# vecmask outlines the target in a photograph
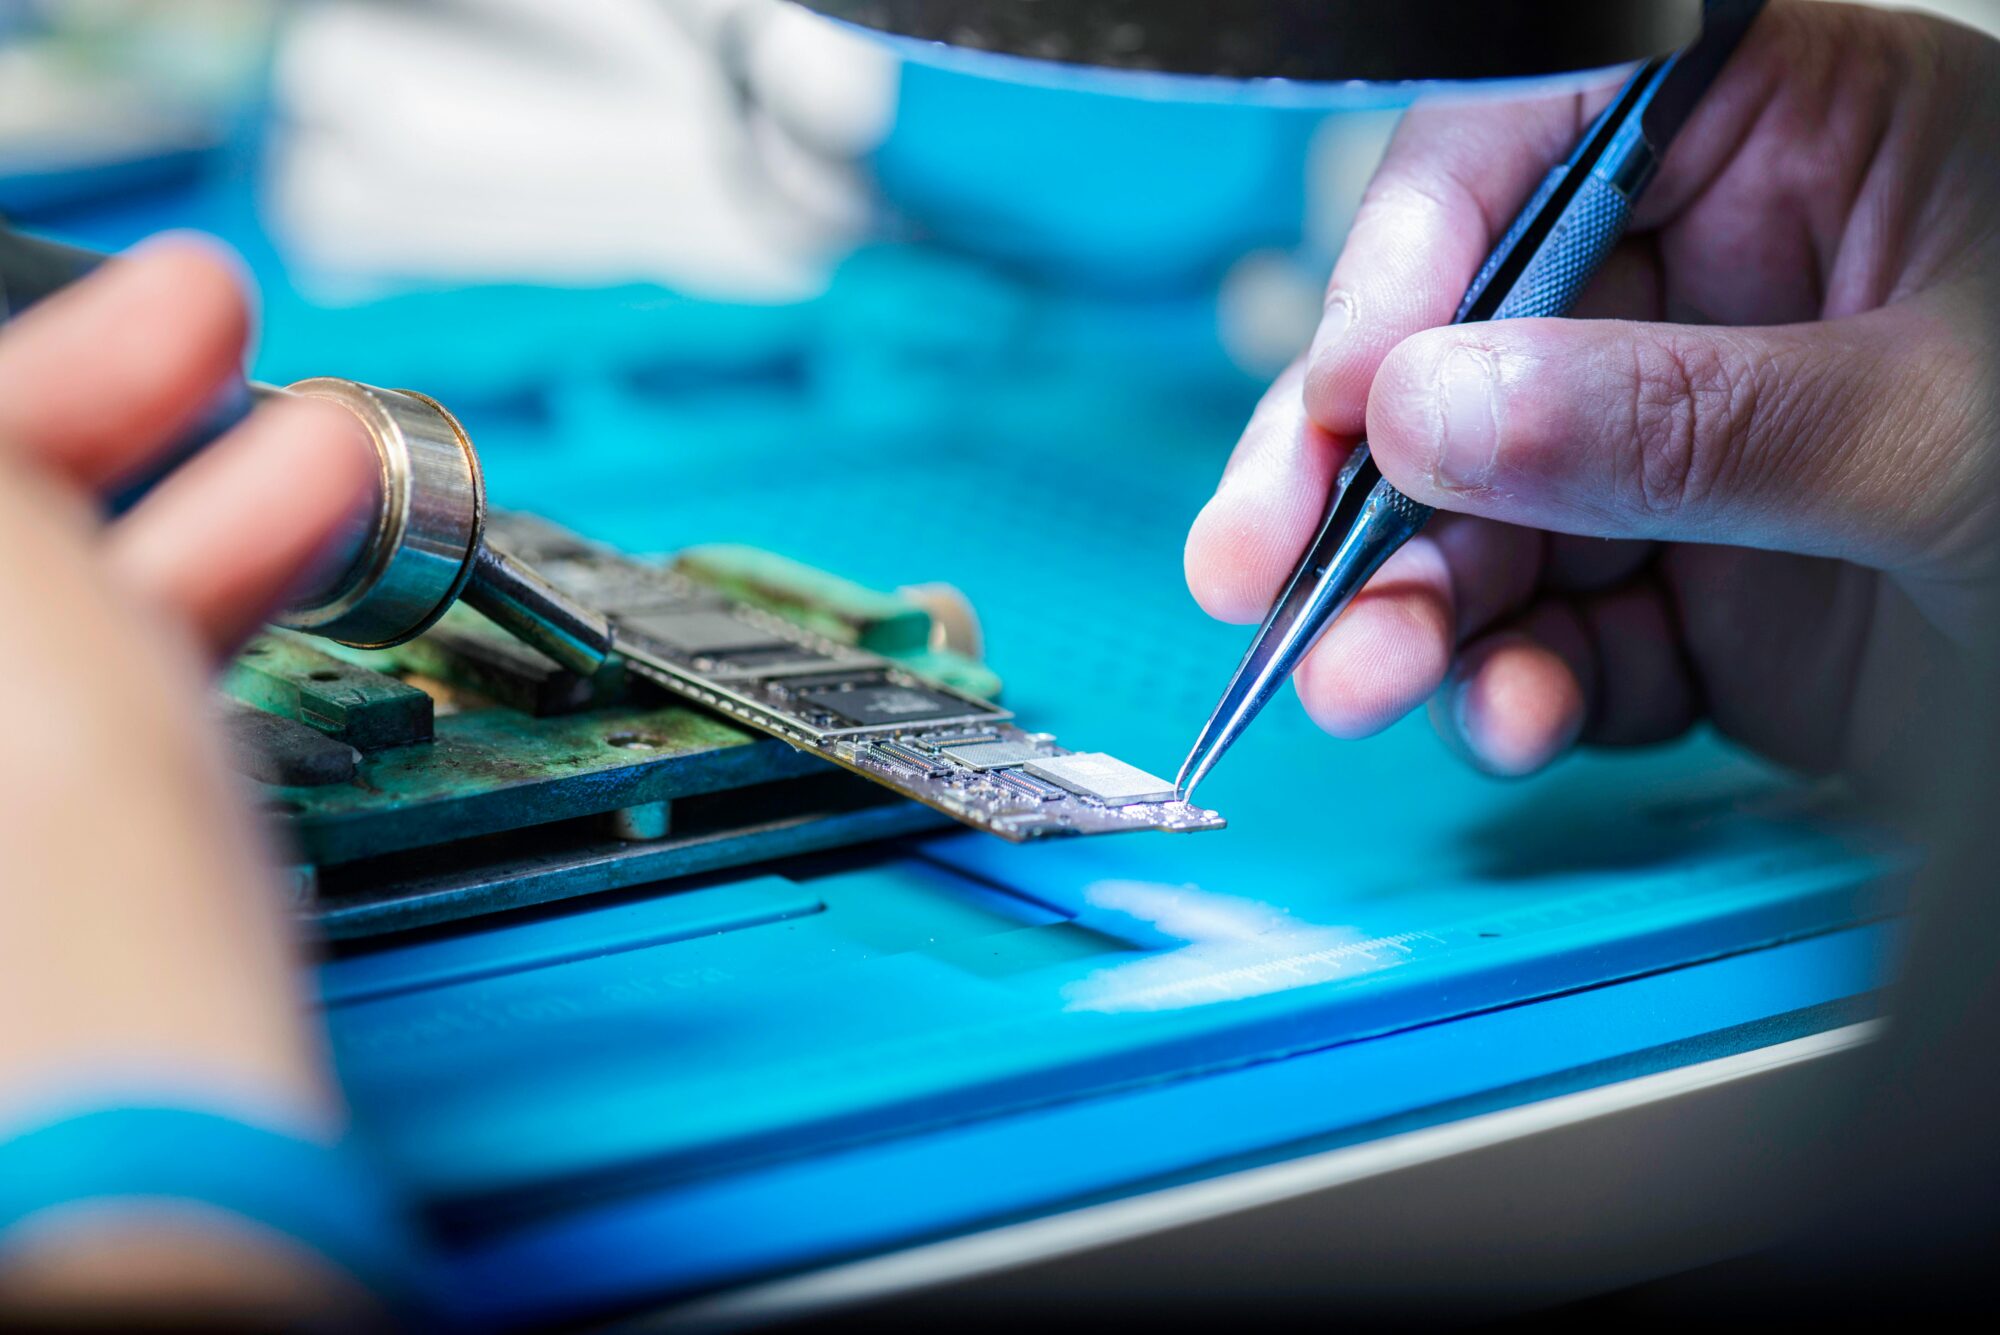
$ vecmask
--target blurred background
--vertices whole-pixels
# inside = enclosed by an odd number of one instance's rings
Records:
[[[0,0],[0,213],[29,229],[107,249],[182,226],[217,234],[242,254],[263,305],[252,374],[279,384],[320,373],[419,389],[452,406],[479,445],[493,497],[642,553],[719,540],[760,545],[880,588],[942,579],[970,595],[1013,708],[1073,741],[1170,773],[1245,639],[1201,615],[1182,584],[1181,544],[1264,384],[1310,340],[1326,275],[1398,113],[1397,92],[1353,92],[1340,107],[1146,101],[1080,88],[996,83],[921,63],[772,0],[174,0]],[[1656,752],[1575,756],[1528,794],[1449,764],[1421,717],[1367,742],[1328,746],[1287,692],[1202,793],[1240,825],[1233,840],[1093,853],[959,846],[964,865],[1008,856],[1012,878],[1067,857],[1092,874],[1329,907],[1341,927],[1410,918],[1453,893],[1573,894],[1589,875],[1769,854],[1791,808],[1742,805],[1743,821],[1654,821],[1651,811],[1768,771],[1706,732]],[[1356,826],[1408,834],[1326,854],[1323,820],[1335,803]],[[2000,0],[1946,0],[1925,6],[2000,32]],[[1984,1093],[1971,1134],[1990,1144]]]
[[[942,578],[972,594],[1016,704],[1059,727],[1074,704],[1078,646],[1119,650],[1107,672],[1129,677],[1133,658],[1179,656],[1185,672],[1155,662],[1161,694],[1096,730],[1101,745],[1170,766],[1242,635],[1206,622],[1181,587],[1180,543],[1264,383],[1309,340],[1327,271],[1396,116],[1395,94],[1353,92],[1339,109],[1138,100],[1097,91],[1000,83],[899,59],[889,48],[771,0],[321,0],[0,0],[0,213],[31,229],[111,248],[171,226],[215,232],[244,254],[265,305],[253,373],[279,383],[321,373],[425,390],[457,410],[482,448],[493,495],[643,552],[720,539],[765,545],[883,587]],[[1989,27],[2000,22],[1994,0],[1937,6]],[[1287,704],[1284,729],[1310,731]]]

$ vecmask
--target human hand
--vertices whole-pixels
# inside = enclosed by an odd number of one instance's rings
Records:
[[[177,471],[125,517],[106,525],[94,497],[173,442],[239,367],[249,315],[231,265],[204,245],[172,240],[144,247],[0,328],[0,660],[7,664],[0,704],[0,1070],[0,1123],[51,1104],[181,1091],[196,1104],[330,1132],[340,1113],[323,1055],[303,1012],[293,951],[269,859],[206,728],[208,672],[299,580],[369,487],[373,454],[358,423],[333,406],[299,399],[266,407]],[[137,1267],[54,1265],[55,1289],[106,1296],[136,1274],[153,1276],[152,1298],[180,1284],[218,1283],[237,1293],[264,1286],[240,1267],[204,1263],[170,1232],[179,1249]]]
[[[1259,619],[1316,526],[1339,464],[1364,429],[1382,473],[1409,496],[1448,511],[1386,564],[1294,677],[1306,709],[1326,731],[1348,738],[1379,731],[1428,697],[1438,730],[1477,766],[1504,775],[1537,770],[1576,743],[1633,744],[1669,739],[1706,715],[1725,733],[1799,768],[1869,770],[1897,748],[1921,702],[1939,693],[2000,581],[2000,375],[1994,313],[2000,278],[2000,45],[1938,20],[1818,3],[1775,0],[1673,146],[1622,244],[1585,296],[1580,320],[1525,320],[1442,328],[1492,244],[1549,164],[1561,158],[1609,93],[1411,111],[1372,182],[1336,268],[1315,346],[1267,393],[1186,545],[1189,586],[1207,611],[1231,622]]]

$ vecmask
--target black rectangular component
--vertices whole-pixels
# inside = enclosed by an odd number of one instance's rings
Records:
[[[689,656],[702,657],[758,650],[795,648],[784,636],[721,609],[697,609],[644,612],[619,617],[620,624],[660,641]]]
[[[882,681],[840,689],[821,689],[801,694],[799,698],[807,704],[835,715],[853,726],[861,727],[916,723],[977,713],[980,707],[940,692]]]
[[[917,773],[933,778],[945,776],[951,772],[948,766],[941,764],[918,751],[895,741],[881,741],[875,743],[874,749],[879,753],[912,769]]]
[[[703,655],[718,667],[740,672],[758,669],[773,669],[782,668],[788,671],[814,668],[834,661],[830,656],[791,646],[735,650]]]

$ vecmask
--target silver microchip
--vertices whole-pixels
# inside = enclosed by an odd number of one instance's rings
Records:
[[[1177,795],[1172,784],[1104,753],[1075,753],[1067,755],[1037,758],[1022,765],[1025,771],[1099,803],[1116,806],[1173,801]]]
[[[1002,740],[951,745],[941,748],[940,754],[962,766],[979,771],[986,771],[1011,767],[1040,757],[1041,753],[1035,745],[1027,742]]]

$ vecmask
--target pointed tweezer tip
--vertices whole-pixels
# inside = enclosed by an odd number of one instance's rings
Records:
[[[1195,788],[1202,776],[1198,752],[1190,754],[1181,767],[1175,781],[1175,790],[1176,800],[1191,804]]]

